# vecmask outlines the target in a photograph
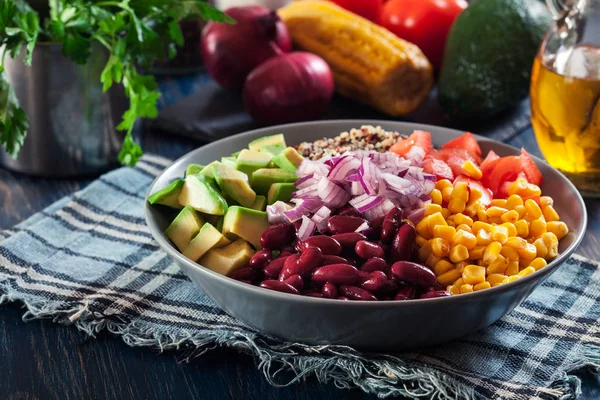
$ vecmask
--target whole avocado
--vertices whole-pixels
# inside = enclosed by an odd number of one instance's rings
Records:
[[[551,14],[544,4],[538,0],[475,0],[468,8],[459,15],[452,28],[448,38],[439,83],[439,100],[442,106],[452,117],[472,120],[488,118],[516,104],[528,94],[531,68],[539,45],[552,20]]]

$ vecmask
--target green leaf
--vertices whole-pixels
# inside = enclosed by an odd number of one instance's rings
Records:
[[[23,144],[28,128],[28,122],[27,115],[23,109],[19,107],[18,101],[14,92],[7,79],[6,75],[0,66],[0,143],[8,154],[17,159],[19,150]]]
[[[87,61],[91,53],[91,44],[90,40],[77,33],[67,33],[64,38],[62,49],[63,54],[78,64],[85,64]]]
[[[124,165],[133,166],[136,164],[143,154],[141,147],[134,141],[130,132],[126,134],[123,142],[121,151],[118,156],[119,161]]]
[[[170,38],[175,41],[178,46],[180,46],[180,47],[184,45],[184,39],[181,27],[178,21],[171,21],[168,25],[168,29]]]

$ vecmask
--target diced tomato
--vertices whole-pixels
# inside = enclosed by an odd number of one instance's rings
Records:
[[[494,151],[490,150],[487,155],[485,159],[481,162],[480,167],[481,170],[483,171],[489,163],[496,160],[500,158]]]
[[[463,149],[469,152],[473,157],[479,161],[481,160],[482,152],[480,147],[477,142],[475,138],[469,131],[460,136],[446,143],[442,147],[442,149]]]
[[[478,181],[472,179],[468,177],[463,175],[459,175],[454,181],[454,183],[459,182],[467,182],[470,188],[477,189],[482,192],[482,196],[480,201],[483,205],[487,206],[491,203],[493,196],[491,191]]]
[[[507,182],[512,182],[517,179],[521,170],[519,156],[506,156],[508,157],[503,157],[489,163],[484,170],[482,169],[483,176],[481,180],[482,183],[493,192],[495,197],[506,197],[504,193],[499,193],[502,185]]]
[[[430,157],[426,157],[424,161],[422,167],[425,173],[433,174],[439,179],[446,179],[453,180],[454,176],[452,170],[448,164],[441,160]]]
[[[423,149],[426,156],[431,151],[432,147],[431,138],[431,134],[428,132],[419,130],[415,130],[408,138],[400,140],[393,145],[389,150],[403,157],[407,155],[410,150],[415,146],[417,146]]]
[[[541,185],[543,180],[543,176],[537,167],[534,161],[526,150],[522,147],[520,156],[521,168],[525,174],[527,178],[528,182],[537,185]]]
[[[431,152],[431,156],[437,159],[445,162],[451,169],[454,175],[457,176],[465,173],[462,168],[465,161],[470,160],[476,163],[477,162],[473,156],[467,151],[463,149],[444,149],[440,150],[434,150]]]

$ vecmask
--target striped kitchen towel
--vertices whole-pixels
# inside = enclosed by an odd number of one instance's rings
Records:
[[[285,342],[259,333],[223,312],[159,249],[146,228],[143,216],[144,195],[151,181],[170,161],[147,154],[135,168],[123,168],[104,175],[81,191],[61,200],[12,229],[3,232],[0,241],[0,303],[19,301],[26,305],[25,319],[46,318],[73,325],[91,335],[105,329],[120,336],[131,346],[150,346],[164,350],[179,350],[190,359],[220,345],[255,355],[258,367],[272,385],[289,385],[313,373],[321,381],[334,381],[339,388],[357,387],[381,397],[403,395],[413,398],[450,399],[575,399],[581,383],[573,372],[585,367],[600,372],[600,273],[597,263],[574,256],[517,308],[491,327],[453,343],[422,351],[393,354],[362,353],[346,346],[312,346]]]

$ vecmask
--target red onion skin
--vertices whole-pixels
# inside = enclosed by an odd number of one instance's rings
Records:
[[[245,6],[243,7],[234,7],[224,10],[226,14],[235,20],[236,24],[219,23],[212,21],[208,23],[203,30],[200,48],[204,64],[211,77],[223,88],[238,91],[242,89],[246,78],[252,70],[269,59],[290,51],[292,46],[290,36],[286,26],[275,12],[260,6]]]
[[[292,52],[269,60],[252,71],[245,83],[243,93],[243,99],[246,109],[255,121],[263,125],[272,125],[305,120],[317,119],[322,115],[331,101],[334,91],[334,77],[328,64],[320,57],[311,53],[303,52]]]

